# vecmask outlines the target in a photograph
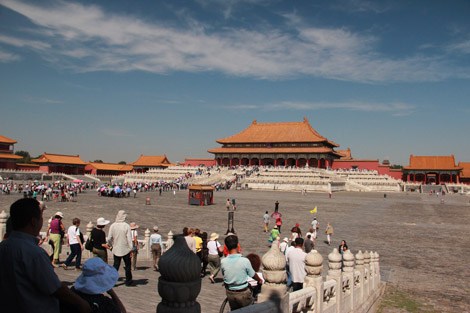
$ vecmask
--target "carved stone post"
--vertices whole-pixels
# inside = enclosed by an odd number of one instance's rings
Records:
[[[372,288],[376,289],[379,287],[381,279],[379,261],[379,254],[376,252],[372,252],[371,255],[371,267],[375,268],[374,269],[374,277],[373,281],[374,283],[374,287]]]
[[[370,283],[371,282],[370,277],[371,277],[370,268],[370,253],[366,250],[364,254],[364,268],[365,272],[364,277],[364,299],[366,299],[369,295],[372,287]]]
[[[196,299],[201,290],[200,267],[200,259],[189,249],[183,236],[176,236],[173,246],[160,257],[159,264],[160,275],[158,283],[158,292],[163,300],[157,305],[156,313],[201,313],[201,308]]]
[[[360,273],[359,283],[360,287],[359,292],[360,294],[359,299],[359,303],[363,303],[362,302],[364,299],[364,257],[361,251],[361,249],[356,255],[356,271],[357,269]]]
[[[286,265],[286,260],[285,255],[281,253],[278,247],[279,237],[273,242],[269,251],[262,257],[263,275],[265,282],[262,286],[261,292],[258,296],[258,301],[259,303],[275,299],[279,301],[280,312],[288,312],[289,306],[289,297],[286,284],[287,280]]]
[[[343,276],[348,278],[349,282],[349,284],[345,285],[342,286],[345,292],[349,290],[350,294],[349,300],[348,303],[344,303],[344,308],[348,311],[353,309],[354,303],[354,256],[348,248],[343,254]]]
[[[308,312],[323,312],[323,279],[321,275],[322,269],[323,257],[315,250],[311,250],[307,255],[305,261],[306,262],[305,267],[307,274],[305,278],[305,287],[314,287],[316,290],[316,295],[314,307],[314,310]]]
[[[152,258],[150,243],[150,233],[151,233],[149,229],[147,228],[144,233],[145,239],[145,248],[147,260],[153,259]]]
[[[168,239],[167,239],[165,251],[169,250],[173,245],[174,244],[173,235],[172,231],[170,229],[170,232],[168,234]]]
[[[86,235],[87,239],[86,240],[91,237],[91,231],[92,231],[94,227],[94,223],[93,225],[92,221],[88,221],[90,222],[86,225]],[[87,251],[88,258],[91,258],[92,256],[92,252],[88,250]],[[105,250],[106,252],[108,251],[106,250]]]
[[[3,241],[4,236],[6,233],[6,228],[7,220],[9,216],[10,215],[3,210],[2,211],[0,214],[0,242]]]
[[[327,279],[328,280],[332,279],[336,281],[336,308],[335,312],[340,313],[341,299],[342,282],[342,278],[341,265],[342,257],[339,253],[337,248],[334,248],[332,252],[328,256],[329,264],[329,268],[328,272]]]

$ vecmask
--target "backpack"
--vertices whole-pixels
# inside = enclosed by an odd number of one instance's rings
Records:
[[[85,249],[89,251],[93,251],[93,240],[91,238],[91,234],[90,236],[87,240],[85,244]]]

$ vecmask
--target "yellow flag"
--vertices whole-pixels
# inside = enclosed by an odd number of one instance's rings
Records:
[[[309,212],[311,213],[317,213],[317,207],[316,205],[314,209]]]

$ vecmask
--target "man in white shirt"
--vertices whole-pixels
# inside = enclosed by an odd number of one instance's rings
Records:
[[[318,222],[315,216],[312,222],[313,236],[314,239],[318,238],[317,237],[317,229],[319,226]]]
[[[287,257],[289,265],[289,271],[291,276],[292,282],[293,291],[302,290],[304,281],[306,275],[305,266],[305,261],[306,253],[302,250],[303,242],[304,242],[303,238],[296,238],[295,243],[295,248],[288,253]]]
[[[131,257],[130,256],[133,247],[131,235],[131,230],[130,225],[125,222],[127,215],[124,210],[120,210],[116,217],[115,223],[112,224],[109,231],[108,244],[112,247],[112,251],[114,256],[114,260],[113,267],[119,270],[121,259],[123,259],[125,264],[124,269],[125,267],[126,278],[125,282],[126,286],[132,285]]]

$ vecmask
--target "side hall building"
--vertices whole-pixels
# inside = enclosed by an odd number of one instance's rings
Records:
[[[455,165],[455,160],[454,155],[448,156],[418,156],[410,155],[410,165],[403,168],[403,180],[409,182],[416,182],[424,184],[460,183],[460,175],[463,169],[463,167]]]
[[[39,165],[39,170],[45,172],[51,173],[54,172],[59,173],[72,174],[83,175],[85,172],[85,166],[88,164],[82,160],[79,155],[68,155],[54,154],[44,153],[37,159],[32,159],[33,162]]]
[[[266,123],[258,123],[255,119],[250,126],[241,132],[232,136],[216,140],[223,147],[208,150],[208,152],[214,154],[217,165],[229,166],[244,165],[275,166],[291,166],[302,167],[306,166],[318,168],[328,168],[332,166],[333,161],[342,157],[333,149],[340,146],[322,136],[311,127],[306,117],[302,122]]]

